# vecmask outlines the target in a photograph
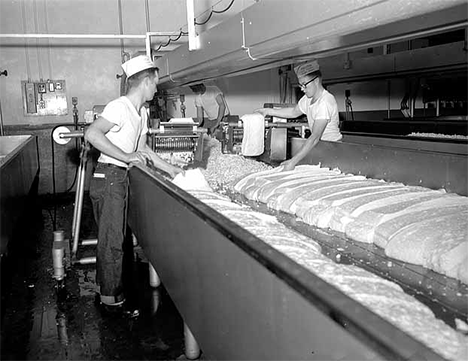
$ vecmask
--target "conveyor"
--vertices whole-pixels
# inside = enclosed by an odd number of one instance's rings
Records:
[[[141,168],[131,168],[130,173],[130,224],[149,260],[156,269],[176,305],[207,357],[211,359],[289,359],[335,360],[342,359],[443,359],[429,349],[274,249],[214,210],[158,175]],[[344,171],[390,180],[398,180],[435,188],[445,187],[449,191],[466,194],[467,156],[463,155],[359,144],[321,142],[312,155],[303,162],[338,168]],[[468,287],[455,280],[437,274],[424,268],[392,260],[392,267],[388,266],[389,259],[376,246],[351,243],[341,235],[311,227],[279,213],[278,218],[284,223],[319,242],[325,254],[334,260],[339,253],[339,262],[352,263],[400,284],[406,291],[430,307],[436,315],[453,325],[455,317],[466,321],[468,313],[466,303]],[[300,138],[292,138],[292,152],[296,152],[305,140]],[[250,204],[259,210],[270,212],[261,206]]]

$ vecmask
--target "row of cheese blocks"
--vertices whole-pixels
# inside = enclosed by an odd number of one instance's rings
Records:
[[[431,310],[413,297],[407,294],[395,283],[384,279],[365,270],[355,266],[336,263],[321,254],[321,247],[313,240],[301,234],[290,229],[278,221],[276,217],[257,212],[246,206],[232,202],[228,197],[218,194],[206,187],[197,188],[193,179],[178,184],[194,196],[229,219],[256,236],[330,284],[334,286],[369,309],[449,360],[458,360],[465,359],[468,354],[468,339],[462,334],[453,329],[442,321],[436,318]]]
[[[308,224],[345,233],[348,238],[361,242],[373,243],[385,249],[386,255],[402,261],[424,266],[435,271],[468,283],[468,198],[454,194],[418,187],[382,181],[343,173],[318,166],[306,165],[297,167],[294,171],[281,172],[278,168],[249,175],[235,184],[234,189],[249,199],[265,203],[271,208],[295,215]]]

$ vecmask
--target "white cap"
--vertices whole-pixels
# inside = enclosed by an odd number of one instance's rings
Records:
[[[128,78],[137,73],[144,70],[152,68],[157,68],[147,55],[140,55],[129,60],[122,64],[122,67],[127,77]]]
[[[318,63],[316,59],[313,59],[313,60],[301,63],[295,65],[294,70],[297,76],[305,76],[319,70],[320,68]]]

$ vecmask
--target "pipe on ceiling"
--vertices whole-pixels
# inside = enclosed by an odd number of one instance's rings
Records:
[[[113,34],[0,34],[0,38],[55,38],[59,39],[63,38],[68,39],[132,39],[146,39],[149,33],[153,37],[165,37],[169,36],[178,35],[173,32],[149,32],[145,35],[135,35]]]

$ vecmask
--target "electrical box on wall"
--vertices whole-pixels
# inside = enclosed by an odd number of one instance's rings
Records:
[[[67,115],[68,113],[66,94],[65,80],[49,80],[45,81],[21,81],[21,85],[23,98],[23,108],[25,116],[35,116],[58,115]]]

